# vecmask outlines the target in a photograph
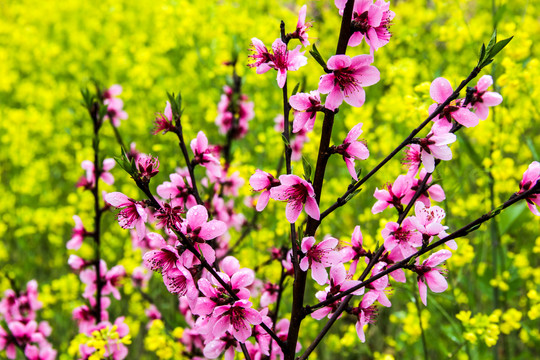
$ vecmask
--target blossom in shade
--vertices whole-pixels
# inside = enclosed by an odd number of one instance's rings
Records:
[[[540,212],[536,206],[540,206],[540,189],[538,189],[538,183],[540,179],[540,162],[536,161],[533,161],[523,175],[522,181],[520,183],[520,189],[517,193],[517,195],[529,190],[532,188],[537,187],[537,191],[533,194],[526,198],[527,204],[532,213],[536,215],[536,216],[540,216]]]
[[[158,113],[154,122],[154,129],[152,133],[156,135],[161,132],[164,134],[170,131],[174,131],[175,129],[173,122],[173,118],[172,109],[169,102],[167,100],[165,109],[163,113]]]
[[[108,203],[117,208],[122,208],[117,217],[120,226],[125,229],[131,229],[135,228],[140,240],[144,237],[146,230],[145,224],[148,220],[148,216],[145,209],[144,203],[128,198],[127,196],[119,192],[113,192],[106,195],[105,199]]]
[[[433,254],[420,265],[417,258],[415,271],[418,275],[418,286],[421,300],[424,305],[427,305],[427,288],[428,286],[432,292],[439,293],[444,291],[449,287],[446,280],[442,273],[446,272],[446,270],[438,266],[453,255],[449,250],[439,250]]]
[[[279,201],[287,201],[286,212],[286,217],[289,222],[292,223],[296,222],[305,203],[306,213],[311,217],[317,221],[320,217],[320,213],[318,205],[315,199],[315,193],[311,184],[295,175],[282,175],[278,178],[281,184],[282,185],[270,188],[270,197]]]
[[[379,190],[377,187],[374,193],[374,197],[378,200],[372,208],[372,213],[375,214],[380,213],[388,207],[395,207],[399,208],[402,207],[402,200],[407,194],[410,189],[411,183],[411,177],[404,175],[399,175],[394,184],[387,184],[387,189]]]
[[[96,182],[95,171],[95,167],[93,162],[88,160],[84,160],[81,164],[81,166],[86,172],[85,176],[81,178],[78,182],[76,186],[79,187],[83,187],[86,189],[94,189]],[[113,175],[109,172],[116,164],[115,160],[111,158],[103,159],[103,164],[101,169],[100,178],[106,183],[110,185],[114,184],[114,179]]]
[[[477,115],[465,107],[461,106],[458,102],[454,101],[445,107],[435,120],[445,123],[451,123],[452,118],[458,123],[466,127],[473,127],[479,124],[479,119]],[[430,97],[437,103],[431,105],[429,108],[429,113],[432,114],[438,106],[447,100],[452,95],[453,91],[451,84],[447,79],[440,77],[433,81],[430,87]]]
[[[57,351],[53,349],[50,345],[46,345],[39,348],[33,345],[27,345],[24,349],[24,354],[28,360],[52,360],[56,359]]]
[[[248,130],[248,122],[254,118],[254,102],[248,102],[249,98],[244,94],[239,94],[239,96],[235,96],[234,90],[226,84],[223,89],[224,93],[221,95],[221,99],[218,105],[218,113],[215,122],[218,127],[221,134],[232,136],[232,138],[239,139],[245,136]]]
[[[420,247],[422,244],[422,234],[417,231],[410,218],[406,218],[401,225],[395,222],[388,222],[385,227],[381,232],[384,239],[384,246],[387,251],[392,251],[398,248],[404,258],[411,256],[416,252],[416,247]]]
[[[325,268],[332,266],[338,263],[342,260],[343,256],[336,248],[339,242],[337,238],[330,237],[315,245],[315,238],[311,236],[303,239],[301,246],[301,250],[304,255],[300,262],[300,269],[303,271],[307,271],[310,267],[312,271],[312,278],[320,285],[326,284],[328,280],[328,274]]]
[[[354,163],[355,159],[366,160],[369,156],[369,151],[365,143],[361,141],[357,141],[357,138],[361,135],[362,131],[361,128],[363,124],[359,123],[351,129],[341,145],[337,146],[336,153],[341,154],[345,162],[349,172],[352,178],[358,181],[357,173],[356,172]]]
[[[275,179],[271,174],[263,171],[258,168],[255,173],[250,177],[249,182],[254,191],[262,191],[257,201],[256,210],[261,211],[265,208],[268,203],[270,196],[270,188],[280,185],[279,180]]]
[[[74,250],[78,250],[81,246],[84,238],[88,233],[84,227],[82,223],[82,221],[79,216],[75,215],[74,214],[73,219],[75,222],[75,226],[72,231],[72,235],[71,240],[67,242],[66,247],[68,249]]]
[[[221,167],[219,160],[213,155],[211,150],[209,146],[208,140],[206,136],[203,131],[199,131],[196,138],[191,141],[190,145],[194,155],[192,162],[195,164],[199,164],[207,168],[208,173],[216,178],[220,178],[222,174]]]
[[[470,101],[469,106],[475,110],[475,114],[482,120],[488,119],[489,111],[489,107],[495,106],[500,104],[503,100],[502,96],[498,93],[494,92],[488,92],[487,89],[493,85],[493,78],[489,75],[484,75],[479,79],[472,96],[472,100]]]
[[[315,90],[308,93],[298,93],[290,97],[289,102],[291,106],[294,110],[293,133],[297,133],[303,129],[312,132],[316,118],[317,111],[321,111],[325,108],[321,103],[319,91]]]
[[[105,117],[106,119],[110,119],[114,127],[120,127],[120,120],[124,120],[128,118],[128,114],[123,110],[123,101],[116,96],[120,95],[122,92],[122,88],[120,85],[116,84],[107,89],[103,93],[103,102],[107,107],[107,113]]]
[[[237,341],[244,342],[252,335],[251,326],[260,324],[262,322],[262,318],[258,311],[251,308],[251,302],[244,300],[239,300],[230,305],[223,305],[216,308],[214,312],[214,316],[217,320],[213,326],[213,335],[219,337],[227,332],[234,336]]]
[[[395,15],[393,11],[389,10],[390,3],[383,0],[378,0],[373,4],[372,0],[358,0],[354,2],[353,15],[351,27],[353,32],[349,40],[348,46],[358,46],[364,38],[366,42],[370,47],[371,52],[387,44],[391,38],[391,34],[388,29]],[[346,5],[343,2],[343,7]]]
[[[320,76],[318,91],[323,94],[328,94],[325,104],[326,108],[333,111],[339,107],[344,101],[352,106],[359,107],[363,105],[365,101],[365,92],[363,87],[372,85],[376,83],[380,80],[380,74],[377,68],[369,65],[373,62],[373,57],[369,55],[359,55],[352,58],[346,55],[334,55],[327,61],[328,69],[333,72]]]

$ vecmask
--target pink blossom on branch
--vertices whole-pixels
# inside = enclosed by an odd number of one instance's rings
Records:
[[[270,192],[271,188],[277,186],[281,185],[279,180],[275,179],[271,174],[263,171],[258,168],[255,173],[250,177],[249,182],[254,191],[262,191],[257,201],[256,210],[261,211],[265,208],[268,203],[270,196]]]
[[[79,187],[83,187],[86,189],[92,189],[95,187],[96,181],[95,167],[93,162],[89,160],[84,160],[81,164],[81,166],[86,172],[85,176],[81,178],[78,182],[76,186]],[[115,160],[111,158],[108,158],[103,160],[100,176],[99,177],[106,183],[110,185],[114,184],[114,179],[113,175],[109,172],[116,164]]]
[[[450,124],[452,119],[458,123],[466,127],[473,127],[479,124],[479,119],[477,115],[465,107],[461,106],[459,101],[453,101],[443,109],[441,113],[434,120],[437,122],[441,122],[444,124]],[[429,114],[433,113],[437,107],[448,99],[452,95],[453,91],[451,84],[447,79],[440,77],[433,81],[430,87],[430,97],[437,103],[431,105],[429,108]]]
[[[311,26],[311,23],[305,23],[307,10],[307,5],[303,5],[300,10],[299,13],[299,17],[294,35],[294,37],[299,39],[303,46],[306,47],[311,44],[309,43],[307,31]]]
[[[317,111],[321,111],[325,108],[321,103],[319,91],[315,90],[308,93],[298,93],[290,97],[289,102],[291,106],[294,110],[293,133],[297,133],[305,128],[308,131],[312,131],[316,119]]]
[[[278,178],[281,184],[282,185],[270,188],[270,197],[279,201],[287,201],[286,212],[286,217],[289,222],[292,223],[296,222],[305,203],[306,213],[311,217],[317,221],[320,217],[320,213],[318,205],[315,199],[315,193],[311,184],[295,175],[282,175]]]
[[[388,207],[395,207],[399,209],[402,209],[403,200],[410,190],[412,178],[405,175],[399,175],[394,184],[386,184],[386,190],[379,190],[377,187],[374,193],[374,197],[378,200],[372,208],[372,213],[375,214],[380,213]]]
[[[363,87],[372,85],[376,83],[380,80],[380,74],[377,68],[369,65],[373,62],[373,57],[369,55],[359,55],[352,58],[346,55],[334,55],[328,61],[328,68],[332,73],[321,76],[318,89],[321,94],[329,94],[326,99],[325,107],[333,111],[339,107],[344,100],[351,106],[360,107],[365,103],[365,92]]]
[[[438,293],[445,291],[448,287],[447,281],[441,273],[447,272],[446,270],[438,266],[453,255],[449,250],[439,250],[433,254],[420,265],[419,264],[419,259],[416,260],[416,266],[414,270],[418,275],[418,286],[421,299],[423,304],[427,306],[427,287],[429,287],[431,291]]]
[[[537,185],[540,180],[540,162],[536,161],[533,161],[523,175],[522,181],[520,183],[520,190],[516,194],[518,195],[532,188]],[[527,205],[533,214],[540,217],[540,212],[536,206],[540,206],[540,190],[535,193],[527,198],[526,197]]]
[[[391,38],[391,34],[388,29],[395,14],[393,11],[389,10],[390,3],[383,0],[377,0],[374,5],[372,0],[357,0],[354,5],[352,23],[352,34],[349,40],[348,46],[356,46],[360,44],[364,38],[371,49],[371,53],[381,47],[387,44]],[[341,14],[344,9],[340,9]]]
[[[341,154],[347,166],[349,172],[351,176],[354,180],[358,181],[358,179],[354,163],[355,159],[366,160],[369,156],[369,151],[366,145],[363,141],[357,141],[357,138],[361,135],[362,131],[361,128],[363,124],[359,123],[351,129],[341,145],[336,148],[336,153]]]
[[[158,113],[154,122],[154,129],[152,132],[152,134],[156,135],[161,132],[164,134],[170,131],[174,131],[175,127],[173,124],[173,118],[172,109],[169,102],[167,100],[165,109],[163,113]]]
[[[125,229],[131,229],[135,228],[140,239],[142,239],[146,232],[146,228],[145,224],[148,220],[148,216],[145,209],[145,205],[143,202],[139,202],[129,198],[125,195],[119,192],[113,192],[106,195],[105,199],[108,203],[117,208],[122,208],[117,217],[120,226]]]
[[[315,238],[311,236],[303,239],[301,246],[301,250],[304,256],[300,262],[300,269],[303,271],[307,271],[310,267],[312,271],[312,278],[320,285],[324,285],[328,280],[328,274],[325,268],[338,264],[342,260],[343,256],[336,248],[339,242],[336,238],[330,237],[315,245]]]
[[[247,65],[251,67],[257,67],[257,73],[260,74],[264,73],[271,69],[274,69],[278,71],[277,78],[278,86],[283,89],[287,76],[287,71],[296,71],[301,67],[307,64],[307,59],[300,50],[301,46],[297,46],[294,50],[288,50],[286,45],[280,38],[276,39],[272,45],[273,54],[269,53],[266,47],[260,40],[254,38],[252,39],[253,49],[253,54],[249,57],[256,61]]]
[[[468,106],[472,107],[475,111],[475,114],[482,120],[488,119],[489,111],[489,107],[496,106],[500,104],[503,100],[502,96],[498,93],[494,92],[488,92],[487,89],[493,85],[493,78],[489,75],[484,75],[479,79],[472,96],[472,99]]]
[[[194,164],[199,164],[203,166],[207,169],[208,174],[216,178],[220,178],[222,175],[221,166],[219,161],[213,154],[209,146],[208,140],[206,136],[203,131],[199,131],[196,138],[191,141],[190,145],[194,155],[192,162]]]
[[[88,235],[89,234],[82,224],[82,221],[79,216],[75,215],[74,214],[73,219],[75,222],[75,226],[72,231],[72,235],[71,240],[67,242],[66,247],[68,249],[74,250],[78,250],[81,247],[84,237]]]

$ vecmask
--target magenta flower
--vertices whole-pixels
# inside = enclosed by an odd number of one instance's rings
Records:
[[[354,280],[350,280],[346,270],[342,263],[337,263],[330,268],[330,282],[328,287],[323,291],[316,292],[316,296],[319,301],[324,301],[331,297],[336,295],[341,292],[348,290],[361,282]],[[335,312],[341,303],[341,299],[334,303],[314,311],[311,315],[314,319],[319,320],[326,316],[331,317],[331,314]],[[362,295],[364,292],[364,287],[351,293],[355,295]]]
[[[248,130],[248,122],[254,118],[254,106],[253,102],[248,102],[248,97],[244,94],[240,95],[237,100],[232,88],[226,85],[223,88],[224,92],[218,105],[218,114],[215,121],[216,124],[219,128],[220,133],[224,135],[228,134],[234,138],[237,139],[244,137]],[[235,118],[233,111],[237,111],[237,119],[236,123],[234,122]]]
[[[408,257],[416,253],[416,247],[420,247],[422,244],[422,234],[417,231],[410,218],[406,218],[401,225],[395,222],[388,222],[385,227],[381,232],[384,239],[384,246],[387,251],[393,251],[393,249],[399,250],[404,258]]]
[[[123,208],[118,214],[117,218],[120,226],[125,229],[131,229],[135,228],[140,239],[144,238],[146,231],[145,223],[147,222],[148,216],[145,210],[145,204],[142,202],[136,201],[119,192],[113,192],[106,195],[105,199],[108,203],[117,208]]]
[[[540,178],[540,163],[537,161],[533,161],[529,166],[527,170],[524,172],[522,181],[520,183],[520,190],[516,193],[518,195],[538,185]],[[540,206],[540,190],[534,194],[526,198],[527,204],[532,213],[536,215],[536,216],[540,216],[540,212],[538,210],[536,206]]]
[[[427,306],[427,285],[432,292],[439,293],[445,291],[448,287],[447,281],[441,273],[447,271],[437,266],[452,256],[452,253],[448,250],[440,250],[434,253],[419,266],[419,260],[417,259],[415,272],[418,274],[418,286],[421,299],[423,304]]]
[[[82,221],[79,216],[75,215],[74,214],[73,219],[75,222],[75,226],[72,231],[72,235],[71,240],[67,242],[66,247],[68,249],[73,250],[77,250],[81,247],[84,237],[88,235],[88,233],[84,227],[82,223]]]
[[[286,79],[288,70],[295,71],[307,64],[307,59],[303,54],[305,53],[299,51],[301,47],[300,45],[293,50],[289,51],[286,44],[279,38],[275,40],[272,46],[273,54],[269,53],[267,47],[259,40],[253,37],[252,41],[253,47],[253,54],[249,56],[255,61],[247,66],[253,67],[257,67],[257,73],[260,74],[264,73],[273,68],[278,71],[277,78],[278,86],[283,89]]]
[[[442,233],[445,229],[441,222],[445,218],[445,213],[443,209],[437,206],[426,207],[424,203],[419,201],[415,203],[415,216],[410,217],[411,224],[421,233],[430,237],[437,236]]]
[[[107,107],[107,113],[104,119],[110,119],[113,126],[118,127],[120,126],[120,120],[124,120],[128,118],[128,114],[123,110],[123,101],[116,97],[122,93],[122,87],[119,85],[112,85],[111,87],[103,92],[103,102]]]
[[[399,175],[393,185],[388,183],[387,190],[379,190],[377,187],[374,193],[374,197],[378,200],[372,208],[372,213],[375,214],[380,213],[388,207],[395,207],[399,209],[403,207],[402,206],[403,198],[406,196],[410,189],[411,183],[411,177],[404,175]]]
[[[307,10],[307,5],[303,5],[300,10],[299,13],[299,17],[294,35],[295,37],[299,39],[303,46],[306,47],[311,44],[309,43],[307,31],[311,26],[311,23],[305,23]]]
[[[186,220],[182,225],[182,231],[187,237],[196,242],[202,243],[207,240],[211,240],[222,235],[227,231],[227,227],[224,222],[217,220],[208,221],[208,211],[203,205],[196,205],[188,210],[186,216]]]
[[[206,136],[203,131],[199,131],[197,137],[191,141],[190,145],[193,152],[194,153],[193,164],[199,164],[207,168],[208,173],[216,178],[220,178],[222,174],[221,170],[221,166],[219,160],[213,155],[211,150],[209,147],[208,140]]]
[[[151,132],[155,135],[161,132],[164,134],[170,131],[174,131],[175,129],[173,122],[173,118],[172,109],[169,102],[167,100],[165,109],[163,113],[158,113],[154,122],[154,130]]]
[[[263,171],[258,168],[255,173],[250,178],[249,182],[252,187],[254,191],[262,191],[257,201],[256,210],[261,211],[267,206],[270,196],[270,191],[272,187],[279,186],[280,184],[279,180],[275,179],[271,174]]]
[[[382,305],[386,307],[390,307],[391,303],[388,298],[386,294],[386,289],[389,284],[388,276],[386,275],[366,285],[368,292],[364,296],[361,303],[361,307],[366,308],[372,305],[376,300]],[[385,262],[378,262],[373,268],[372,272],[372,276],[376,275],[383,271],[387,265]]]
[[[357,141],[357,138],[361,135],[362,131],[361,128],[363,124],[359,123],[351,129],[341,145],[336,148],[336,153],[341,154],[347,166],[349,172],[352,178],[358,181],[358,179],[354,163],[355,159],[366,160],[369,156],[369,151],[365,143],[361,141]]]
[[[377,311],[375,306],[371,305],[365,307],[361,305],[352,309],[350,314],[356,315],[358,319],[355,326],[357,333],[357,335],[361,342],[365,343],[365,337],[364,328],[365,324],[374,323],[377,315]],[[363,296],[365,297],[371,297],[370,293],[368,293]]]
[[[164,240],[162,247],[158,250],[153,250],[146,252],[143,256],[143,262],[145,267],[153,271],[159,272],[163,274],[174,268],[181,267],[180,256],[176,248],[170,245],[167,245]]]
[[[422,163],[428,172],[431,173],[435,170],[435,159],[446,160],[452,160],[452,152],[448,145],[456,141],[456,135],[452,133],[445,131],[441,128],[434,126],[432,130],[426,137],[419,140],[419,144],[421,148],[421,157]]]
[[[192,192],[190,184],[190,180],[189,176],[185,182],[184,179],[180,174],[174,173],[170,175],[170,182],[165,182],[157,187],[157,191],[158,195],[164,199],[172,199],[177,198],[182,200],[179,206],[184,207],[190,208],[198,204]]]
[[[419,168],[422,162],[421,157],[421,149],[420,145],[416,144],[407,145],[407,149],[405,151],[406,154],[404,160],[403,158],[403,163],[408,169],[407,175],[413,177],[417,174]]]
[[[495,106],[500,104],[503,100],[502,96],[498,93],[494,92],[488,92],[487,89],[493,85],[493,78],[489,75],[483,75],[479,80],[477,84],[471,101],[469,105],[475,110],[475,114],[482,120],[488,119],[489,111],[489,107]]]
[[[79,187],[83,187],[86,189],[94,189],[96,182],[95,169],[94,162],[86,160],[81,163],[81,167],[86,171],[86,175],[79,180],[76,186]],[[99,177],[106,183],[110,185],[114,184],[114,179],[113,175],[109,172],[116,164],[115,160],[111,158],[103,159],[103,163],[100,175]]]
[[[195,302],[198,296],[198,289],[197,289],[191,274],[187,269],[182,266],[178,266],[171,269],[163,274],[163,279],[168,291],[173,294],[177,294],[178,296],[182,296],[186,295],[189,300]]]
[[[465,107],[461,107],[459,103],[454,101],[445,107],[436,119],[448,123],[453,119],[460,124],[466,127],[473,127],[479,124],[479,120],[478,116]],[[438,106],[445,101],[452,95],[453,91],[451,84],[447,79],[440,77],[432,82],[430,89],[430,97],[437,103],[431,105],[429,108],[429,114],[433,113]]]
[[[328,61],[328,69],[332,70],[332,73],[321,76],[318,89],[321,94],[329,94],[326,99],[325,107],[330,110],[334,111],[342,104],[343,100],[352,106],[359,107],[363,105],[365,101],[365,92],[363,87],[372,85],[376,83],[380,80],[380,74],[377,68],[369,65],[373,62],[373,57],[369,55],[359,55],[352,58],[346,55],[334,55]]]
[[[262,74],[268,71],[272,68],[269,64],[272,60],[272,56],[262,41],[256,38],[252,38],[252,47],[249,49],[253,52],[248,57],[254,61],[248,64],[249,67],[257,67],[256,74]]]
[[[263,321],[261,315],[255,310],[251,308],[252,304],[246,300],[239,300],[230,305],[217,306],[214,312],[214,316],[217,320],[214,324],[213,335],[217,337],[222,336],[226,331],[235,337],[234,338],[240,342],[244,342],[252,335],[251,326],[260,324]]]
[[[149,182],[151,178],[155,176],[159,171],[159,161],[157,157],[153,157],[150,155],[140,154],[137,158],[135,162],[136,167],[139,175],[144,182]]]
[[[292,223],[296,222],[302,210],[303,205],[305,204],[305,212],[311,217],[316,220],[320,219],[320,214],[318,205],[315,199],[315,194],[312,185],[306,181],[295,175],[282,175],[278,178],[281,184],[282,185],[270,188],[270,197],[279,201],[287,201],[286,212],[286,217],[289,222]]]
[[[440,202],[445,199],[445,193],[441,186],[437,184],[430,185],[432,181],[431,173],[426,183],[427,187],[420,195],[417,201],[424,203],[428,208],[431,204],[430,197],[435,201]],[[419,186],[427,175],[427,171],[425,168],[420,171],[419,178],[412,178],[410,190],[407,194],[402,201],[404,204],[408,204],[411,201]]]
[[[349,275],[352,276],[356,271],[357,266],[359,259],[366,256],[370,254],[370,251],[366,251],[363,247],[363,236],[361,231],[360,226],[356,226],[351,237],[351,246],[346,246],[341,250],[343,257],[342,262],[345,263],[352,260],[352,262],[349,268]]]
[[[388,29],[395,15],[393,11],[389,10],[390,3],[383,0],[377,0],[374,5],[371,0],[359,0],[355,2],[353,10],[352,27],[353,32],[349,40],[348,46],[358,46],[364,38],[366,42],[370,47],[372,52],[385,45],[389,42],[391,35]]]
[[[50,345],[39,348],[33,345],[27,345],[24,350],[25,357],[29,360],[52,360],[56,359],[57,352]]]
[[[317,111],[321,111],[325,108],[321,103],[319,91],[315,90],[308,93],[298,93],[290,97],[289,102],[291,106],[294,110],[293,133],[297,133],[303,129],[307,131],[312,131],[316,119]]]
[[[301,46],[297,46],[294,50],[289,51],[286,44],[282,40],[277,38],[272,45],[272,48],[274,53],[270,66],[278,71],[277,78],[278,86],[283,89],[287,76],[287,71],[297,71],[301,67],[307,64],[307,59],[300,50]]]
[[[307,271],[310,267],[312,271],[312,278],[320,285],[326,284],[328,280],[328,274],[325,268],[332,266],[338,263],[342,260],[343,256],[336,248],[339,242],[337,238],[330,237],[315,245],[315,238],[311,236],[304,238],[301,245],[301,249],[304,256],[300,262],[300,269],[303,271]]]

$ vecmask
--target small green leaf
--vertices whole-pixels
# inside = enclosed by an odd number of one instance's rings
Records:
[[[304,176],[305,180],[311,182],[312,168],[312,166],[307,159],[303,156],[302,155],[302,160],[304,172]]]
[[[296,93],[298,92],[300,85],[300,83],[297,83],[294,88],[291,94],[292,95],[298,94]]]
[[[490,51],[488,55],[490,59],[492,59],[513,39],[513,35],[512,37],[505,39],[495,44]]]
[[[360,188],[354,191],[346,197],[345,201],[347,202],[349,201],[362,191],[362,188]]]
[[[314,44],[312,48],[313,49],[309,51],[313,58],[322,66],[325,71],[326,72],[330,72],[325,61],[318,50],[315,44]]]

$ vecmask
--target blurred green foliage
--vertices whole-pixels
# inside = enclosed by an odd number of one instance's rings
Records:
[[[0,240],[0,274],[12,276],[19,285],[37,278],[45,308],[41,314],[54,328],[51,339],[63,359],[69,359],[68,348],[77,331],[70,312],[82,302],[82,287],[67,265],[66,241],[71,237],[72,215],[79,214],[85,224],[92,224],[92,194],[74,188],[83,171],[79,163],[92,157],[91,122],[80,103],[79,89],[97,80],[106,85],[121,84],[128,118],[119,128],[125,140],[136,143],[138,150],[160,156],[161,170],[153,185],[163,182],[182,162],[174,137],[150,135],[154,113],[163,111],[167,92],[182,92],[184,106],[183,125],[188,140],[195,137],[197,130],[204,129],[211,143],[224,142],[213,124],[222,87],[231,71],[224,65],[235,48],[240,50],[238,71],[244,78],[243,90],[255,104],[256,115],[247,137],[234,144],[234,169],[246,179],[258,168],[273,172],[279,160],[282,137],[273,130],[273,119],[281,110],[281,91],[276,85],[274,71],[261,76],[245,66],[250,38],[256,37],[270,45],[279,33],[279,23],[283,18],[289,30],[295,26],[301,1],[265,1],[108,0],[100,1],[0,1]],[[453,231],[507,199],[517,188],[522,174],[532,160],[539,160],[539,127],[540,67],[536,42],[540,40],[539,5],[531,1],[428,1],[410,0],[390,4],[395,14],[391,42],[376,53],[374,65],[382,72],[380,84],[367,88],[366,104],[358,109],[345,108],[337,114],[332,141],[340,144],[350,128],[361,121],[371,156],[360,165],[366,173],[428,115],[430,81],[439,76],[447,77],[455,87],[475,66],[481,42],[487,42],[495,26],[501,39],[514,35],[513,40],[484,72],[492,75],[504,100],[479,127],[461,132],[452,148],[455,159],[438,167],[435,176],[447,192],[445,224]],[[366,345],[359,343],[352,322],[344,318],[313,357],[328,359],[337,358],[414,359],[422,356],[420,317],[425,331],[430,358],[484,359],[493,358],[532,359],[540,344],[538,321],[540,314],[539,221],[521,204],[503,213],[497,220],[458,242],[460,248],[448,262],[450,290],[440,295],[430,294],[429,305],[419,313],[414,303],[417,290],[412,275],[406,284],[394,286],[391,309],[380,308],[377,324],[368,328]],[[371,215],[373,189],[395,179],[404,169],[398,158],[387,165],[350,204],[330,216],[319,230],[319,239],[326,233],[347,241],[355,225],[361,225],[366,244],[374,246],[385,223],[396,219],[389,209],[380,216]],[[287,241],[288,224],[283,217],[283,204],[271,205],[258,219],[261,230],[250,234],[238,256],[246,267],[266,261],[268,247]],[[126,283],[123,302],[113,304],[111,315],[127,315],[134,341],[130,348],[130,358],[172,358],[175,350],[144,346],[146,302]],[[308,18],[314,24],[309,36],[326,59],[334,53],[340,20],[333,2],[308,2]],[[104,218],[103,256],[109,264],[122,263],[129,272],[140,263],[140,252],[133,252],[129,235],[115,224],[113,213]],[[331,158],[320,208],[326,208],[345,190],[350,178],[340,157]],[[174,299],[155,276],[149,289],[163,314],[177,327],[183,324]],[[316,89],[321,68],[312,58],[307,66],[288,76],[291,88],[298,82],[304,90]],[[114,186],[100,185],[107,191],[121,191],[133,197],[139,196],[126,174],[116,167]],[[104,126],[101,157],[117,156],[120,151],[110,127]],[[300,334],[304,348],[322,324],[307,318]],[[306,144],[306,157],[314,165],[321,125],[319,118],[311,141]],[[259,276],[276,281],[280,273],[277,266],[264,269]],[[0,276],[0,291],[11,287],[6,276]],[[368,52],[366,47],[348,49],[350,56]],[[92,246],[86,243],[79,254],[92,256]],[[315,303],[314,289],[308,289],[307,303]],[[293,172],[302,175],[302,163],[296,163]],[[247,181],[241,195],[251,195]],[[243,208],[247,218],[252,210]]]

